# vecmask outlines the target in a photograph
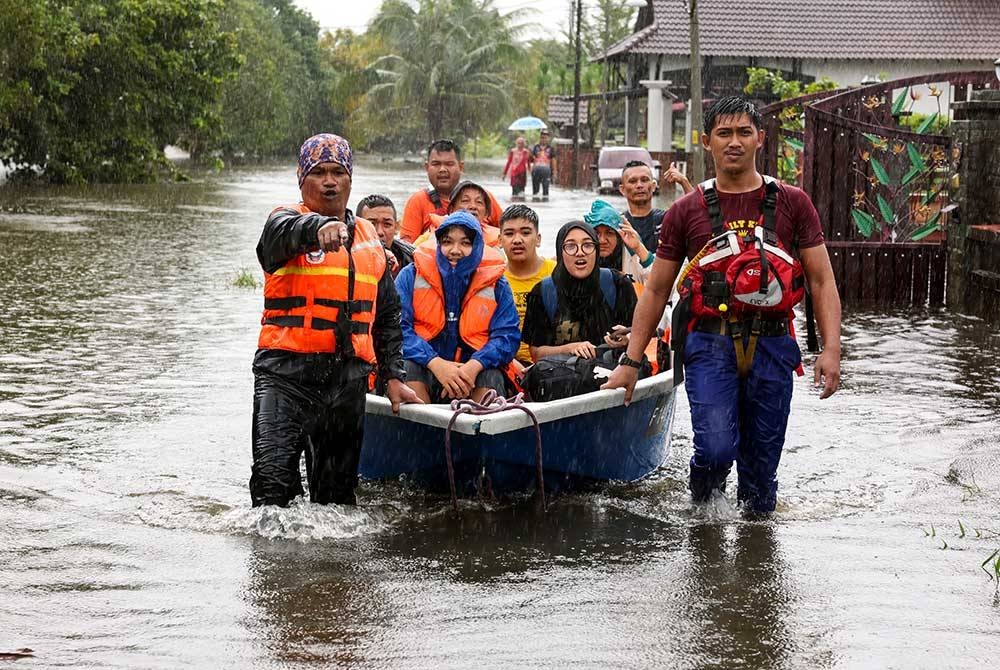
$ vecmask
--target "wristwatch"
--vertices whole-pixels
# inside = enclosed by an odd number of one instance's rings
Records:
[[[617,364],[632,367],[636,369],[641,369],[642,363],[638,361],[632,359],[628,357],[627,353],[623,353],[619,359]]]

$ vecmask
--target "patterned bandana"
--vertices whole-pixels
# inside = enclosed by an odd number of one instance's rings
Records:
[[[316,165],[326,162],[331,162],[341,165],[349,174],[353,176],[353,157],[351,148],[347,140],[337,135],[326,133],[322,133],[313,136],[306,140],[301,147],[299,157],[297,173],[300,188],[306,176]]]

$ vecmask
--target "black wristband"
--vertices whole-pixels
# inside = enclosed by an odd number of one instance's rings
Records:
[[[630,367],[637,369],[641,369],[642,363],[639,361],[634,360],[628,357],[627,353],[623,353],[619,359],[618,364]]]

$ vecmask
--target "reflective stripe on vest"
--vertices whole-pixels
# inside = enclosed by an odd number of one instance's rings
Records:
[[[364,219],[355,218],[353,241],[350,253],[343,247],[337,252],[318,251],[300,255],[290,260],[272,274],[265,273],[264,307],[258,344],[260,348],[285,350],[301,353],[329,353],[340,352],[349,357],[357,357],[374,364],[376,359],[371,333],[377,305],[378,283],[386,268],[385,252],[373,226]],[[312,213],[301,204],[287,207],[302,214]]]
[[[503,274],[506,264],[501,254],[490,247],[484,247],[483,258],[479,266],[473,274],[462,303],[458,326],[460,339],[473,350],[479,350],[488,343],[490,322],[497,306],[495,284]],[[441,333],[449,319],[445,312],[445,301],[442,281],[436,263],[437,246],[433,240],[418,247],[414,255],[415,275],[413,301],[414,332],[428,343]]]

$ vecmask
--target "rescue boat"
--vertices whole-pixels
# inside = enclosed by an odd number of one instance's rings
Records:
[[[450,405],[403,405],[395,416],[387,399],[370,393],[367,397],[364,438],[359,467],[361,477],[373,480],[402,480],[431,492],[449,492],[451,479],[447,460],[446,437],[450,427],[450,454],[455,486],[460,497],[491,492],[496,495],[533,491],[538,485],[536,419],[541,440],[542,478],[546,492],[585,490],[609,481],[630,482],[642,479],[658,469],[669,456],[676,387],[672,370],[637,381],[630,405],[624,406],[624,389],[601,390],[560,400],[522,403],[530,413],[509,405],[502,411],[479,415],[455,412]]]

